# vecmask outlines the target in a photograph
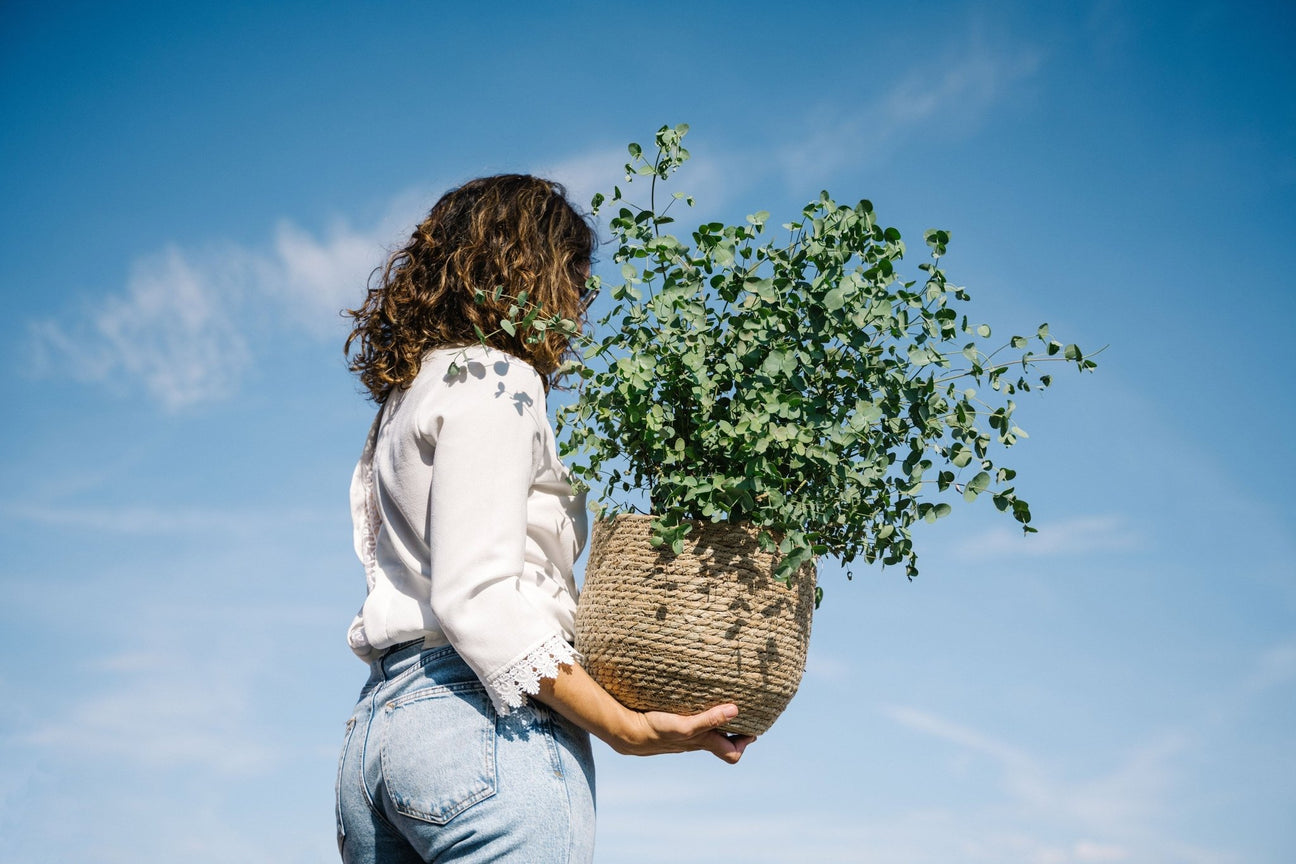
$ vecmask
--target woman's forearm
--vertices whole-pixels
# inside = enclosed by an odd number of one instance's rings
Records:
[[[542,679],[540,692],[534,697],[580,727],[600,738],[617,752],[630,755],[652,755],[706,749],[730,764],[738,762],[746,746],[755,739],[751,736],[728,736],[715,730],[738,715],[737,707],[731,704],[717,706],[699,714],[688,716],[659,712],[639,712],[621,705],[577,664],[561,666],[558,677]]]

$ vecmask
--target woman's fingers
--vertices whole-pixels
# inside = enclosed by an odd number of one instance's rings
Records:
[[[659,741],[657,745],[647,745],[655,752],[677,752],[691,750],[706,750],[730,764],[737,763],[746,748],[756,737],[747,735],[727,735],[717,731],[719,727],[732,720],[738,715],[738,708],[730,703],[714,707],[694,715],[680,715],[661,712],[649,712],[643,715]]]
[[[735,764],[739,761],[748,745],[756,740],[755,736],[745,735],[727,735],[717,732],[711,732],[711,745],[707,749],[719,758],[731,764]]]
[[[694,715],[682,715],[665,712],[647,712],[643,715],[658,737],[663,740],[689,740],[715,729],[737,716],[738,710],[736,706],[729,704],[714,707]]]

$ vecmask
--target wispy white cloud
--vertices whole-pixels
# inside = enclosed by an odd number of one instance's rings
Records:
[[[83,697],[61,715],[42,716],[37,726],[16,734],[29,745],[56,749],[63,756],[76,755],[95,760],[119,760],[161,768],[197,767],[221,776],[257,774],[275,765],[276,753],[259,733],[253,716],[249,670],[162,653],[144,655],[136,651],[116,662],[110,659],[103,666],[104,689]]]
[[[726,152],[723,164],[703,146],[691,151],[691,159],[680,169],[683,182],[672,180],[658,187],[657,210],[672,208],[670,215],[687,224],[690,220],[683,217],[685,203],[670,201],[674,192],[686,192],[695,199],[697,208],[691,219],[700,222],[725,203],[730,195],[745,182],[751,182],[749,169],[754,163],[752,156],[736,149]],[[629,181],[624,180],[624,167],[630,160],[625,147],[613,148],[597,148],[536,169],[536,173],[558,181],[565,186],[572,202],[586,208],[595,193],[611,194],[613,185],[620,187],[626,198],[642,206],[649,205],[649,178],[636,177]],[[646,152],[651,151],[652,140],[645,136],[640,142]]]
[[[1252,696],[1273,688],[1288,684],[1296,678],[1296,640],[1290,639],[1264,650],[1256,660],[1253,670],[1244,679],[1241,687],[1244,696]]]
[[[1286,638],[1259,651],[1250,657],[1233,678],[1211,700],[1203,718],[1203,725],[1214,731],[1239,728],[1253,722],[1258,712],[1263,712],[1265,700],[1280,695],[1282,690],[1296,684],[1296,636],[1289,634]]]
[[[1130,851],[1118,845],[1097,843],[1092,841],[1078,841],[1073,848],[1073,859],[1078,862],[1117,862],[1130,860]]]
[[[135,262],[123,292],[110,296],[79,320],[70,322],[40,321],[32,326],[33,336],[46,357],[65,372],[80,380],[117,382],[125,378],[141,380],[148,391],[168,408],[177,409],[198,402],[221,398],[233,392],[250,359],[246,338],[231,311],[242,304],[251,282],[247,256],[233,253],[217,267],[207,266],[177,248],[171,247]]]
[[[986,38],[978,36],[961,52],[937,52],[938,59],[918,65],[899,75],[881,95],[864,99],[855,105],[836,104],[807,107],[803,122],[796,127],[807,132],[795,138],[726,146],[723,151],[711,152],[706,142],[687,140],[693,155],[682,171],[683,182],[668,184],[665,192],[686,191],[698,201],[694,215],[709,219],[737,195],[774,179],[795,190],[818,189],[843,169],[879,163],[912,138],[966,134],[979,127],[992,108],[1017,84],[1032,77],[1042,65],[1042,52],[1031,45],[991,45]],[[555,163],[540,171],[566,184],[575,201],[586,203],[595,192],[609,192],[628,156],[623,148],[599,148]],[[629,187],[621,183],[623,192],[639,203],[647,204],[642,180]],[[639,142],[647,149],[651,142],[645,138]]]
[[[670,778],[635,776],[632,781],[625,777],[609,780],[600,780],[598,787],[599,798],[604,802],[614,802],[618,808],[647,808],[665,805],[672,806],[685,806],[706,800],[706,787],[701,784],[680,783],[678,776]],[[611,756],[611,750],[603,751]],[[605,753],[598,753],[601,758]]]
[[[342,222],[335,222],[322,237],[317,237],[294,223],[285,219],[275,229],[272,253],[260,259],[259,288],[282,303],[291,321],[313,336],[330,337],[339,332],[339,310],[359,303],[366,278],[373,268],[381,263],[384,240],[392,234],[385,226],[367,231],[355,231]]]
[[[986,822],[992,825],[1006,813],[1011,824],[1041,826],[1038,834],[1013,833],[1010,845],[1018,849],[1011,859],[1061,864],[1114,861],[1167,860],[1235,861],[1231,851],[1191,847],[1159,829],[1170,812],[1178,767],[1176,760],[1194,744],[1192,736],[1181,730],[1168,730],[1127,754],[1113,769],[1077,779],[1061,776],[1060,772],[1018,746],[952,720],[911,706],[883,705],[882,712],[906,729],[947,742],[962,751],[988,758],[998,771],[998,788],[987,797]],[[978,841],[984,851],[998,847],[1005,854],[1005,836],[988,833]]]
[[[1108,763],[1069,768],[1054,755],[1045,759],[1006,738],[914,706],[883,705],[880,712],[903,728],[951,746],[957,758],[951,763],[964,773],[980,761],[984,792],[982,804],[959,808],[950,815],[959,823],[930,826],[936,834],[956,831],[965,841],[958,860],[996,862],[1019,861],[1031,864],[1085,864],[1091,862],[1181,861],[1196,864],[1240,864],[1245,855],[1237,849],[1193,843],[1182,838],[1182,805],[1193,798],[1192,771],[1217,742],[1226,741],[1251,722],[1261,697],[1296,680],[1296,643],[1290,637],[1253,654],[1230,685],[1200,713],[1182,717],[1179,725],[1151,734]],[[932,836],[925,849],[938,849],[939,836]]]
[[[938,738],[990,757],[1021,773],[1036,773],[1033,760],[1022,750],[944,718],[912,707],[895,705],[887,705],[882,708],[884,714],[906,728]]]
[[[849,681],[855,667],[854,663],[847,657],[817,649],[813,640],[807,659],[805,675],[830,682],[844,682]]]
[[[381,262],[398,229],[415,214],[408,193],[395,197],[385,216],[366,229],[355,229],[339,219],[319,236],[288,220],[278,224],[265,247],[226,244],[207,249],[183,249],[174,245],[140,258],[132,266],[124,288],[60,319],[32,321],[29,333],[38,357],[38,374],[65,376],[118,389],[137,384],[165,408],[172,411],[233,396],[254,360],[253,338],[296,332],[314,338],[336,338],[342,331],[341,308],[359,301],[370,270]]]
[[[201,533],[211,535],[235,536],[272,530],[271,526],[279,526],[326,522],[337,516],[326,511],[305,509],[270,511],[256,508],[228,509],[193,507],[111,506],[57,506],[11,502],[0,504],[0,511],[8,518],[58,527],[123,535],[171,535]]]
[[[777,150],[777,159],[789,186],[798,188],[815,183],[843,168],[878,161],[915,136],[946,137],[958,130],[960,135],[978,127],[994,104],[1016,83],[1033,75],[1041,65],[1042,52],[1029,45],[992,46],[979,39],[957,54],[937,51],[937,60],[907,72],[883,94],[844,112],[834,105],[807,125],[813,131],[802,140],[788,143]]]
[[[1143,538],[1121,515],[1105,515],[1078,517],[1037,525],[1038,533],[1025,535],[1018,529],[1000,526],[963,541],[957,546],[957,554],[978,559],[1046,557],[1128,551],[1140,547]]]
[[[629,159],[625,148],[597,148],[546,164],[542,164],[535,170],[536,174],[563,184],[571,201],[582,208],[587,208],[594,193],[608,193],[610,182],[615,182],[621,173],[622,167]]]

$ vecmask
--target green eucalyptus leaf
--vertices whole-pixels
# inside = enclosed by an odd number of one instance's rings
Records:
[[[989,473],[985,471],[980,471],[966,486],[963,495],[964,499],[968,501],[974,500],[980,493],[985,491],[989,486],[991,481],[991,477]]]
[[[841,287],[835,287],[826,293],[824,299],[824,306],[830,312],[835,312],[846,306],[846,291]]]

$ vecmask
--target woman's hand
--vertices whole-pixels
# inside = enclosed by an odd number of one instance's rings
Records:
[[[747,735],[727,735],[717,729],[737,716],[738,708],[731,704],[720,705],[694,715],[634,711],[620,704],[579,666],[563,665],[557,678],[543,680],[536,698],[579,726],[600,738],[618,753],[643,756],[701,750],[708,751],[729,764],[736,764],[755,737]]]
[[[607,741],[618,753],[643,756],[699,750],[706,750],[730,764],[737,764],[747,746],[756,739],[749,735],[727,735],[716,730],[738,715],[737,706],[728,704],[714,707],[698,714],[688,716],[661,712],[631,712],[631,729],[621,741]]]

